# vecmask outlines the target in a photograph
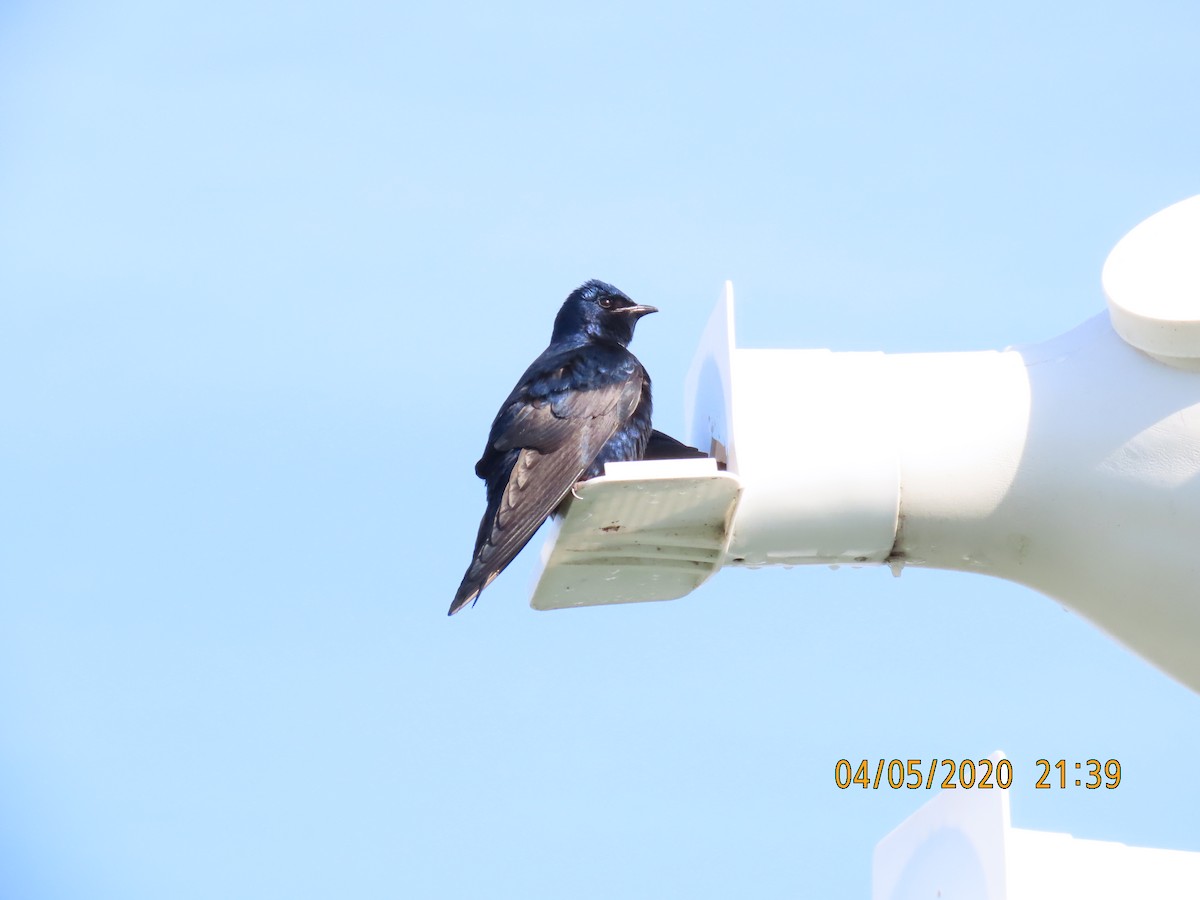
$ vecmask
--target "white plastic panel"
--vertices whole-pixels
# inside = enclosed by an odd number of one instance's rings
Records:
[[[962,900],[1056,900],[1079,897],[1091,900],[1127,900],[1131,898],[1155,898],[1159,900],[1194,900],[1200,885],[1200,853],[1129,846],[1115,842],[1080,839],[1069,834],[1012,828],[1008,790],[957,788],[941,791],[879,842],[873,856],[872,900],[927,900],[938,897]]]
[[[1005,850],[1006,835],[1011,831],[1010,801],[1008,791],[1000,789],[981,790],[956,788],[940,791],[877,844],[873,855],[872,900],[927,900],[938,897],[960,900],[1007,900]],[[1004,756],[995,752],[991,757],[994,763]]]
[[[731,424],[731,406],[732,360],[735,343],[733,283],[726,281],[722,298],[715,306],[701,338],[685,381],[685,441],[728,463],[736,471],[736,451]]]
[[[604,476],[578,484],[566,516],[556,521],[557,530],[543,547],[543,562],[530,605],[539,610],[680,598],[695,589],[723,565],[731,521],[741,492],[737,477],[718,470],[715,459],[635,461],[607,465]]]

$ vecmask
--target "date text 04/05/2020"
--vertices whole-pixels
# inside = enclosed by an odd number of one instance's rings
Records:
[[[928,760],[920,759],[862,760],[855,764],[846,759],[838,759],[834,768],[835,785],[842,790],[857,786],[867,789],[931,789],[935,786],[944,789],[1009,789],[1013,780],[1013,764],[1007,759],[934,759]],[[1034,785],[1037,789],[1080,787],[1092,790],[1100,788],[1115,789],[1121,782],[1121,763],[1115,759],[1102,760],[1091,758],[1079,761],[1039,759],[1035,761],[1036,770],[1040,773]]]

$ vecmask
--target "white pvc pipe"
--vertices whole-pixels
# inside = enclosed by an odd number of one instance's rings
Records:
[[[1168,228],[1150,219],[1118,246],[1105,269],[1105,283],[1121,335],[1105,313],[1045,343],[1003,351],[896,355],[800,350],[747,350],[734,347],[731,291],[715,314],[689,377],[689,437],[696,446],[716,448],[743,483],[726,564],[888,563],[898,573],[904,565],[971,571],[1021,582],[1061,601],[1193,689],[1200,691],[1200,371],[1200,292],[1181,298],[1176,286],[1200,271],[1200,197],[1167,211]],[[1138,269],[1153,266],[1146,300],[1136,291]],[[1161,274],[1173,265],[1182,271],[1175,280]]]
[[[895,357],[896,384],[925,392],[898,433],[902,489],[900,522],[891,558],[894,562],[990,574],[1023,583],[1065,603],[1186,684],[1200,691],[1200,378],[1160,364],[1123,343],[1102,314],[1062,337],[1035,346],[992,355],[988,363],[968,368],[962,358]],[[976,388],[988,391],[994,427],[973,430],[978,414],[962,414]]]

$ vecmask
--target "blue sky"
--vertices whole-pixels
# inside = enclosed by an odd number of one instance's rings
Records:
[[[472,470],[497,404],[546,340],[560,300],[583,279],[601,277],[663,311],[642,323],[633,347],[655,378],[657,425],[681,432],[683,375],[725,278],[736,282],[741,344],[903,352],[994,348],[1048,338],[1103,310],[1099,268],[1116,240],[1150,213],[1200,191],[1195,3],[727,5],[472,5],[9,2],[0,8],[0,386],[0,895],[19,898],[865,896],[873,845],[927,795],[834,788],[838,758],[981,757],[1000,747],[1014,760],[1013,824],[1135,844],[1199,850],[1200,700],[1046,597],[1001,581],[913,569],[728,571],[678,602],[536,614],[526,606],[535,554],[529,550],[461,617],[443,615],[468,557],[484,498]],[[1033,791],[1035,758],[1120,758],[1125,780],[1117,791]]]

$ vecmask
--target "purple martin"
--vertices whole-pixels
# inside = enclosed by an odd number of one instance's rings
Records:
[[[602,474],[606,462],[642,459],[651,438],[651,382],[646,370],[627,348],[639,318],[658,309],[639,304],[610,284],[591,279],[569,295],[556,316],[549,345],[520,378],[493,421],[484,451],[474,470],[486,484],[487,505],[478,532],[472,558],[448,612],[451,616],[477,597],[515,557],[570,492],[575,483]]]

